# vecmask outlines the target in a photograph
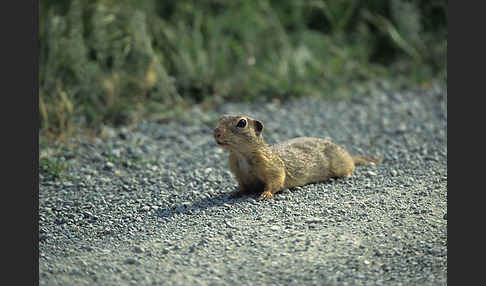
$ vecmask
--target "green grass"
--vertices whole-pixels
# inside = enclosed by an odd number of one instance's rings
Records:
[[[68,166],[67,162],[66,162],[60,158],[53,156],[52,157],[44,158],[40,158],[39,163],[39,174],[43,175],[45,177],[50,178],[55,180],[57,179],[61,179],[62,175],[67,170]]]
[[[40,42],[39,91],[41,131],[45,134],[54,134],[54,138],[66,138],[84,128],[96,131],[101,124],[124,125],[146,117],[164,119],[180,116],[188,106],[201,103],[211,106],[227,100],[283,99],[302,96],[318,96],[330,98],[345,98],[354,92],[365,93],[371,83],[387,79],[401,86],[426,86],[435,80],[447,77],[447,1],[362,1],[354,0],[332,1],[242,1],[188,1],[73,0],[69,1],[52,0],[40,2],[39,32]]]

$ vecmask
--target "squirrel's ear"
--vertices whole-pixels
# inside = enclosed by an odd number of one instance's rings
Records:
[[[261,135],[263,131],[263,129],[264,127],[262,122],[258,120],[254,120],[255,132],[257,136]]]

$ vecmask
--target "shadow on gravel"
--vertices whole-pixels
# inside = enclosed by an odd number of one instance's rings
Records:
[[[166,218],[171,217],[177,214],[195,214],[199,211],[202,211],[209,208],[216,207],[224,205],[232,205],[236,203],[247,201],[254,197],[250,195],[232,199],[228,198],[229,194],[224,193],[217,196],[201,199],[190,204],[184,203],[179,203],[179,205],[168,208],[162,209],[158,209],[155,213],[155,215],[162,218]]]

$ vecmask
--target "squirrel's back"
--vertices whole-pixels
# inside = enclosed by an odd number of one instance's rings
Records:
[[[284,163],[287,178],[286,183],[286,187],[298,186],[306,183],[310,183],[322,181],[332,177],[336,177],[349,176],[354,170],[354,161],[347,151],[340,146],[329,140],[319,138],[305,137],[298,137],[271,146],[272,150],[279,156]]]

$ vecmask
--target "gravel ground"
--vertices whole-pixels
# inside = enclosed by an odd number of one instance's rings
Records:
[[[374,92],[371,96],[356,95],[345,101],[327,101],[315,98],[305,98],[286,102],[226,103],[209,112],[193,109],[188,115],[190,121],[172,121],[167,123],[143,122],[132,128],[104,129],[105,139],[85,140],[77,139],[78,147],[41,150],[41,155],[56,151],[50,158],[56,158],[66,169],[56,181],[46,172],[40,171],[39,210],[39,265],[40,285],[361,285],[447,285],[447,91],[436,86],[427,91]],[[257,202],[256,195],[229,200],[228,195],[236,189],[236,184],[227,167],[227,156],[214,142],[211,131],[222,113],[243,113],[262,120],[265,125],[264,135],[270,144],[298,136],[328,137],[345,146],[352,154],[361,153],[384,157],[382,164],[375,166],[359,166],[352,177],[319,183],[282,191],[271,201]]]

